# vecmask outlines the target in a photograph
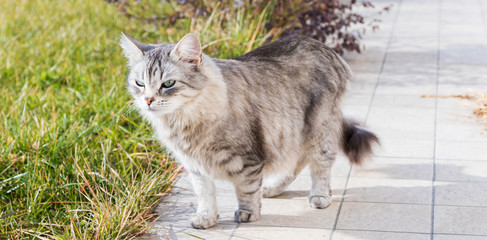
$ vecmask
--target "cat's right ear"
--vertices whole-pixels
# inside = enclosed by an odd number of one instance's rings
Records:
[[[120,41],[120,45],[123,49],[124,54],[128,60],[128,63],[129,67],[133,67],[136,63],[142,59],[145,53],[151,49],[152,49],[152,46],[140,42],[134,38],[123,32],[122,33],[121,39]]]

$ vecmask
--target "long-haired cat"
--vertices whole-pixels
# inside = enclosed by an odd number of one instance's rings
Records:
[[[218,219],[214,179],[226,179],[234,184],[238,200],[238,208],[235,212],[235,222],[257,221],[260,217],[261,197],[270,197],[280,195],[308,163],[312,178],[312,186],[308,199],[309,205],[314,208],[326,208],[331,202],[330,171],[338,151],[342,150],[353,164],[360,164],[372,151],[372,145],[379,140],[373,133],[344,118],[340,108],[340,101],[351,78],[351,70],[342,58],[320,42],[307,37],[298,37],[278,40],[234,59],[213,59],[202,53],[200,42],[193,33],[185,35],[177,44],[144,44],[125,34],[122,35],[121,44],[129,65],[128,88],[141,114],[152,124],[159,140],[185,168],[189,172],[198,201],[197,211],[190,219],[193,228],[205,229],[215,225]]]

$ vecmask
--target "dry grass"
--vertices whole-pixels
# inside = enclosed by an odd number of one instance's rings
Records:
[[[452,95],[423,95],[420,97],[425,98],[452,98],[463,99],[473,101],[475,102],[475,106],[473,111],[473,115],[478,118],[481,119],[487,126],[487,93],[483,94],[475,93],[471,93],[473,94]]]
[[[161,195],[170,190],[172,182],[179,171],[175,163],[165,157],[165,153],[159,142],[152,138],[152,130],[148,123],[143,121],[136,112],[130,110],[130,99],[125,86],[126,61],[118,44],[121,30],[142,35],[149,26],[140,25],[123,17],[112,5],[100,0],[80,0],[60,1],[48,0],[0,1],[0,148],[0,239],[130,239],[142,232],[153,219],[152,207],[159,201]]]
[[[101,0],[81,0],[59,1],[50,0],[0,1],[0,79],[0,210],[0,239],[132,239],[148,228],[155,216],[151,211],[160,198],[169,190],[180,169],[169,159],[158,141],[152,137],[152,128],[134,111],[125,87],[126,61],[118,44],[122,30],[145,42],[176,42],[185,34],[191,31],[200,34],[206,53],[213,57],[234,57],[263,44],[275,32],[264,34],[262,30],[269,19],[270,11],[268,7],[257,13],[240,7],[228,12],[218,5],[208,18],[186,19],[171,27],[154,25],[125,18],[113,5]],[[149,0],[155,6],[154,11],[167,10],[167,1]]]
[[[474,111],[474,115],[483,120],[484,123],[487,124],[487,93],[485,94],[479,94],[475,100],[478,103],[477,106]]]

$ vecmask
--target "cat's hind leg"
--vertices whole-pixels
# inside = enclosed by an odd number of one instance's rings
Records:
[[[263,181],[263,186],[262,191],[263,197],[268,198],[275,197],[281,195],[286,189],[296,178],[302,170],[306,165],[306,161],[299,161],[296,166],[293,172],[289,173],[274,174],[268,177],[265,177]]]
[[[312,185],[310,193],[308,197],[308,201],[311,207],[316,208],[324,208],[328,207],[331,203],[332,199],[331,194],[330,180],[331,174],[331,169],[336,157],[338,147],[334,147],[334,144],[328,144],[326,147],[324,143],[319,150],[315,151],[308,156],[309,160]]]
[[[271,176],[264,178],[262,192],[263,197],[268,198],[276,197],[282,194],[288,186],[290,184],[295,180],[296,176],[293,175],[295,174],[280,174],[278,175],[276,174]]]
[[[206,229],[212,227],[216,225],[218,216],[217,212],[216,197],[216,188],[213,180],[206,176],[202,176],[201,174],[191,173],[190,176],[195,194],[197,195],[198,203],[197,208],[197,212],[191,216],[190,221],[193,228],[200,229]]]

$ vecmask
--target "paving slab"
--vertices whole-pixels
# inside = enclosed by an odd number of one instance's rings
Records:
[[[288,227],[276,227],[256,226],[242,225],[235,233],[232,239],[241,240],[251,240],[255,239],[268,240],[277,240],[275,239],[284,240],[309,239],[328,239],[331,234],[331,230],[327,229],[306,228]]]
[[[374,161],[365,162],[367,163],[362,166],[353,168],[351,175],[352,178],[375,178],[382,179],[423,180],[427,180],[431,181],[433,177],[434,171],[433,167],[434,163],[433,159],[396,158],[374,157]]]
[[[485,240],[487,237],[487,208],[483,207],[471,207],[449,206],[435,206],[434,215],[435,213],[434,234],[445,234],[478,235],[483,235]]]
[[[358,230],[381,231],[405,232],[418,233],[430,233],[431,229],[431,205],[405,204],[377,203],[355,202],[343,202],[343,204],[337,224],[336,229],[347,230]]]
[[[367,231],[345,230],[337,230],[332,238],[335,240],[430,240],[430,235],[422,233],[415,233],[393,232]]]
[[[455,160],[436,160],[436,181],[453,182],[451,181],[460,182],[487,182],[487,161],[471,161],[461,160],[463,161]]]

